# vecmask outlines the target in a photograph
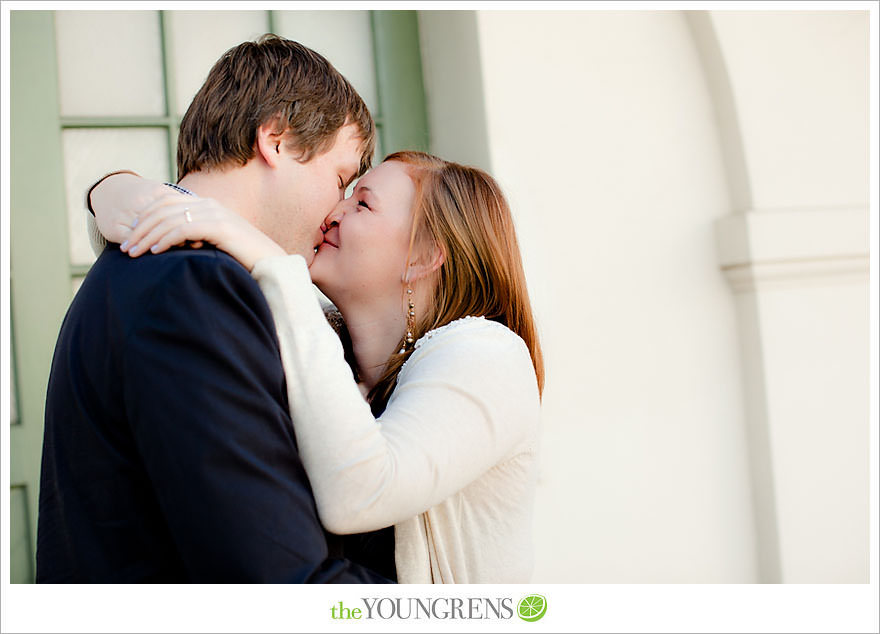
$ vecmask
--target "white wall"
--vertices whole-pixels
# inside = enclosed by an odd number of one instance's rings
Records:
[[[712,12],[694,26],[700,40],[713,38],[727,71],[728,88],[715,94],[724,104],[720,125],[738,129],[739,135],[727,135],[728,155],[743,157],[737,200],[744,204],[717,225],[720,261],[737,294],[746,374],[756,377],[744,394],[751,414],[749,424],[755,498],[762,498],[755,511],[764,551],[761,563],[766,580],[789,582],[868,582],[869,449],[868,204],[868,21],[866,12]]]
[[[858,228],[867,218],[867,15],[712,12],[435,12],[423,11],[420,20],[433,149],[444,157],[489,167],[505,188],[515,213],[547,361],[543,462],[536,517],[537,582],[650,582],[867,581],[867,287]],[[768,208],[841,207],[840,222],[832,221],[846,276],[801,269],[796,286],[764,297],[765,282],[733,288],[739,265],[752,263],[749,216],[730,213],[754,211],[756,201]],[[798,230],[816,218],[793,214],[783,231],[763,232],[777,253],[797,242]],[[480,51],[460,82],[461,51]],[[811,316],[783,333],[776,328],[807,311]],[[805,247],[813,257],[823,241],[813,241]],[[478,133],[457,135],[458,123]],[[485,144],[488,163],[480,160],[479,144]]]
[[[718,11],[709,13],[727,68],[736,112],[739,119],[744,158],[748,166],[751,208],[760,209],[867,204],[868,175],[868,20],[866,11]]]

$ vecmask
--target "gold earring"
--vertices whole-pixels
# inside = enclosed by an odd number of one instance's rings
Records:
[[[406,290],[408,301],[408,306],[406,320],[407,328],[405,342],[405,347],[412,346],[414,342],[415,324],[415,317],[413,297],[413,289],[408,285]]]

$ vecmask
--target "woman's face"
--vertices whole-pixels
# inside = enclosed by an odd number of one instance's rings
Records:
[[[415,186],[402,163],[389,160],[376,167],[358,181],[350,197],[340,202],[325,221],[324,241],[320,246],[310,269],[312,279],[325,295],[338,305],[354,300],[372,302],[386,298],[393,300],[399,299],[405,271],[410,239]]]

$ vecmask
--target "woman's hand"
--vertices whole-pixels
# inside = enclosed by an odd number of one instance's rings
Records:
[[[110,242],[121,244],[129,239],[132,228],[136,226],[140,212],[157,204],[173,204],[192,197],[176,191],[159,182],[142,178],[132,173],[118,173],[105,178],[92,189],[89,196],[91,207],[94,211],[97,226],[102,235]]]
[[[205,241],[230,254],[250,272],[258,260],[268,257],[287,254],[280,246],[238,214],[222,206],[212,199],[183,195],[182,200],[170,202],[161,199],[139,214],[136,226],[120,248],[132,257],[137,257],[147,252],[160,253],[175,245],[190,241]]]

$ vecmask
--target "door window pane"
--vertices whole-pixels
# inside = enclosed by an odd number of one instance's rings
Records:
[[[169,159],[166,130],[161,128],[85,128],[64,130],[62,134],[66,186],[71,263],[75,265],[91,264],[95,259],[90,246],[86,229],[87,212],[84,201],[85,193],[92,184],[106,173],[121,169],[130,169],[147,178],[164,181],[169,178]]]
[[[161,43],[158,11],[132,11],[110,12],[76,11],[55,11],[56,40],[59,76],[60,112],[61,116],[108,116],[165,115]]]
[[[203,11],[170,11],[170,25],[172,48],[176,64],[174,69],[176,94],[175,99],[176,114],[182,116],[198,90],[204,82],[210,70],[223,53],[244,41],[255,39],[268,31],[268,16],[266,11],[228,11],[207,13]]]
[[[377,115],[377,98],[371,28],[369,11],[276,11],[275,16],[276,32],[283,37],[297,41],[318,52],[329,60],[352,84],[364,100],[373,115]]]

